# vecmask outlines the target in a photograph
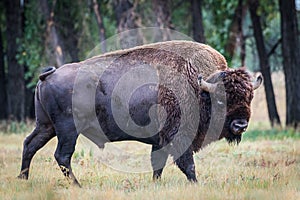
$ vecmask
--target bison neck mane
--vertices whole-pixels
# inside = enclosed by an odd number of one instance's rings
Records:
[[[199,103],[200,115],[199,122],[198,131],[193,141],[192,146],[194,152],[196,152],[200,150],[205,144],[203,144],[204,141],[209,127],[211,116],[211,101],[209,93],[207,92],[200,91],[198,97],[199,95]]]

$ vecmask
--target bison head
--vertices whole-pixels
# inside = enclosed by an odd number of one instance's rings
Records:
[[[261,75],[257,76],[256,80],[252,81],[252,77],[245,71],[241,69],[235,70],[231,70],[229,69],[224,71],[218,72],[208,77],[207,81],[202,80],[201,76],[198,77],[198,83],[201,90],[201,97],[206,96],[206,100],[211,105],[212,98],[215,98],[217,110],[222,108],[226,110],[224,116],[219,116],[224,118],[224,125],[219,139],[226,138],[229,143],[234,142],[239,143],[241,139],[242,134],[247,128],[251,113],[250,105],[253,98],[253,91],[258,88],[261,84],[263,79]],[[222,115],[222,112],[216,113],[218,114]],[[224,94],[222,99],[222,93]]]

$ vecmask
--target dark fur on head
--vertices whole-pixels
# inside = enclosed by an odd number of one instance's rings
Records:
[[[225,138],[230,143],[234,143],[238,144],[241,140],[241,135],[234,135],[230,129],[231,122],[235,119],[244,119],[249,121],[251,113],[250,105],[253,98],[253,93],[252,78],[250,74],[244,70],[240,69],[234,70],[228,69],[223,71],[215,73],[208,78],[206,82],[213,83],[223,84],[226,94],[226,113],[225,122],[221,133],[219,139]],[[208,92],[200,90],[200,106],[201,108],[200,115],[199,131],[193,143],[194,151],[198,151],[202,147],[204,138],[205,138],[210,123],[211,113],[211,96]],[[214,98],[218,98],[220,86],[214,93]],[[222,117],[221,115],[216,117]]]
[[[223,81],[226,89],[227,101],[227,117],[223,131],[222,136],[226,138],[228,142],[235,142],[238,144],[241,140],[241,135],[234,135],[229,129],[229,123],[234,119],[245,119],[249,121],[251,114],[251,110],[250,108],[253,97],[253,89],[251,77],[245,70],[238,69],[240,70],[235,70],[226,72],[226,75]]]

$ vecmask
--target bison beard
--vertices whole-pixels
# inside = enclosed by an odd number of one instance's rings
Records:
[[[219,139],[226,138],[228,142],[238,144],[250,118],[250,104],[253,97],[253,90],[260,86],[262,78],[253,83],[249,74],[243,70],[231,70],[227,68],[227,63],[222,55],[207,45],[183,41],[171,41],[138,47],[132,49],[105,54],[79,63],[68,64],[58,69],[50,68],[40,75],[40,80],[37,86],[35,96],[36,128],[24,141],[21,170],[19,178],[28,179],[30,163],[35,153],[54,137],[58,136],[58,144],[55,153],[55,157],[64,175],[78,185],[79,183],[72,172],[71,163],[71,157],[74,152],[78,134],[82,133],[102,148],[106,142],[130,140],[135,140],[152,145],[151,162],[153,169],[153,179],[160,178],[169,154],[174,157],[175,163],[190,181],[197,182],[193,157],[193,153],[199,151],[203,146]],[[141,87],[133,95],[129,102],[130,106],[129,111],[130,116],[138,125],[143,126],[150,123],[148,112],[152,104],[160,104],[167,114],[166,120],[160,132],[148,137],[139,137],[128,134],[118,126],[115,120],[111,106],[113,90],[120,78],[130,70],[139,69],[140,65],[149,67],[156,72],[159,81],[165,80],[179,92],[175,96],[173,91],[159,84]],[[90,119],[89,112],[81,112],[72,107],[77,98],[73,99],[73,94],[79,94],[73,88],[80,70],[87,66],[93,67],[105,72],[100,76],[93,77],[88,76],[78,85],[87,87],[82,89],[83,94],[96,83],[95,89],[96,93],[92,99],[84,100],[85,95],[79,96],[78,101],[81,106],[96,115],[104,134],[99,136],[95,132],[94,121]],[[207,136],[209,125],[212,118],[212,100],[210,96],[218,98],[220,85],[224,87],[226,91],[225,101],[220,100],[220,108],[227,107],[226,116],[216,116],[225,119],[223,129],[209,140]],[[184,88],[183,83],[175,79],[178,73],[182,77],[189,87]],[[190,106],[191,100],[190,94],[195,96],[196,107]],[[76,117],[82,119],[82,127],[75,124]],[[245,127],[238,123],[234,124],[235,120],[245,121]],[[175,98],[178,94],[185,101],[180,102]],[[191,124],[196,123],[196,130],[192,132]],[[178,129],[184,126],[184,131],[180,136]],[[151,92],[147,90],[150,86],[158,89]],[[185,103],[186,110],[182,110],[180,103]],[[190,113],[183,121],[183,113]],[[163,118],[160,110],[155,114]],[[92,106],[88,103],[94,101],[96,105]],[[158,151],[167,146],[170,146],[163,151]],[[188,144],[187,148],[179,149]],[[199,73],[203,79],[198,79]],[[98,142],[93,141],[97,136]],[[158,66],[166,66],[164,69]],[[103,140],[99,140],[103,135]]]
[[[242,135],[235,135],[232,133],[230,133],[226,138],[227,142],[230,144],[237,144],[238,145],[241,141]]]

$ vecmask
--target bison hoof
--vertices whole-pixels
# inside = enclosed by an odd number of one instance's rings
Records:
[[[28,178],[29,177],[24,174],[20,174],[16,177],[19,179],[27,180]]]
[[[160,181],[161,180],[161,176],[157,175],[154,175],[152,179],[154,182]]]
[[[197,179],[193,177],[194,178],[189,178],[188,180],[192,183],[197,183],[198,182]]]
[[[73,185],[78,187],[81,188],[82,188],[81,184],[76,180],[74,180],[73,183]]]

